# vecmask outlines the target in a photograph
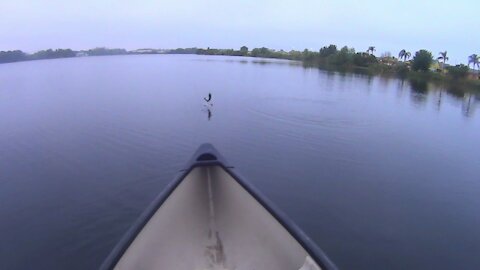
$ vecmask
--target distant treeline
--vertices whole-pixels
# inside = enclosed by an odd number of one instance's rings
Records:
[[[124,49],[95,48],[90,50],[82,51],[74,51],[70,49],[58,49],[54,50],[50,49],[46,50],[42,50],[32,54],[28,54],[24,52],[19,50],[11,51],[0,51],[0,63],[7,63],[23,61],[36,60],[47,59],[66,58],[80,56],[90,56],[113,55],[120,55],[129,53]]]
[[[426,50],[420,50],[412,54],[403,49],[398,53],[398,57],[392,56],[392,53],[387,52],[378,57],[374,55],[375,47],[371,46],[365,51],[357,52],[352,48],[345,46],[339,49],[334,45],[321,47],[318,51],[311,51],[307,49],[302,51],[294,50],[287,51],[281,50],[275,50],[264,47],[249,50],[247,46],[242,46],[239,50],[229,49],[216,49],[212,48],[202,49],[195,48],[171,50],[165,53],[193,53],[203,55],[216,55],[239,56],[258,57],[301,61],[305,67],[318,67],[324,69],[366,73],[370,75],[395,76],[395,77],[406,78],[417,81],[431,81],[437,83],[442,83],[466,90],[480,90],[480,85],[479,74],[474,67],[480,68],[480,57],[475,54],[468,56],[468,65],[463,64],[452,66],[445,63],[448,61],[447,52],[440,52],[438,58],[434,58],[433,54]],[[471,64],[473,69],[468,68]]]
[[[301,61],[306,66],[311,66],[329,69],[353,70],[362,70],[374,74],[381,74],[416,77],[422,76],[429,79],[457,81],[461,80],[480,89],[480,82],[478,78],[478,71],[474,71],[476,66],[480,70],[480,56],[473,54],[468,57],[468,66],[463,64],[451,66],[446,63],[448,59],[447,52],[440,52],[438,58],[434,58],[431,52],[424,50],[419,50],[413,55],[405,50],[401,50],[396,57],[387,52],[378,57],[374,55],[375,47],[371,46],[365,51],[357,52],[352,48],[345,46],[339,49],[334,44],[320,48],[317,52],[306,49],[302,51],[294,50],[287,51],[270,49],[265,47],[251,49],[243,45],[239,50],[232,49],[196,48],[180,48],[167,50],[155,49],[141,49],[130,51],[123,49],[96,48],[88,50],[76,51],[69,49],[43,50],[32,54],[28,54],[18,50],[14,51],[0,51],[0,63],[5,63],[32,60],[90,56],[136,54],[188,54],[242,56],[282,59]],[[468,68],[471,64],[473,69]]]
[[[330,69],[352,70],[350,71],[362,70],[371,74],[397,75],[403,77],[423,77],[428,79],[441,80],[445,79],[456,82],[459,80],[466,81],[471,85],[480,88],[478,72],[474,69],[476,65],[480,70],[480,58],[475,54],[468,57],[468,65],[472,64],[473,70],[468,66],[463,64],[452,66],[445,63],[448,59],[447,52],[440,52],[439,57],[435,59],[430,51],[424,50],[418,50],[410,61],[411,53],[405,50],[401,50],[398,55],[398,58],[387,52],[378,57],[373,54],[375,47],[371,46],[364,52],[356,52],[354,48],[350,48],[346,46],[338,49],[336,45],[323,46],[319,51],[311,51],[307,49],[302,51],[294,50],[289,51],[268,49],[267,47],[255,48],[250,51],[246,46],[241,47],[240,50],[226,49],[198,49],[196,53],[204,55],[221,55],[244,56],[270,58],[302,61],[304,65]]]
[[[170,54],[197,54],[199,50],[200,49],[194,48],[179,48],[175,49],[167,50],[163,53]]]
[[[338,65],[347,66],[351,65],[366,66],[378,62],[375,56],[368,53],[355,53],[354,49],[346,47],[341,48],[339,51],[335,45],[329,45],[331,46],[321,48],[318,52],[306,50],[302,51],[292,50],[287,52],[283,50],[273,50],[265,47],[255,48],[250,51],[246,46],[241,47],[240,50],[226,49],[213,49],[209,48],[205,49],[198,49],[196,54],[207,55],[220,55],[243,56],[282,59],[302,61],[313,64],[332,65]]]

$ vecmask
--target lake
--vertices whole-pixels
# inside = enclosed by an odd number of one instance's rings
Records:
[[[480,265],[480,149],[480,95],[457,93],[423,83],[354,74],[345,74],[304,67],[296,62],[251,58],[189,55],[138,55],[79,58],[0,64],[0,269],[96,269],[133,222],[183,166],[201,143],[210,142],[249,180],[302,228],[341,269],[477,269]],[[208,111],[202,99],[212,92],[213,107]]]

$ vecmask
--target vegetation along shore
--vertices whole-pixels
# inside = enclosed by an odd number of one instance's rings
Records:
[[[324,47],[317,51],[311,51],[307,49],[300,51],[294,50],[288,51],[271,49],[263,47],[250,50],[244,45],[238,50],[231,49],[193,48],[163,49],[141,49],[129,51],[122,49],[96,48],[88,50],[75,51],[70,49],[43,50],[30,54],[18,50],[12,51],[0,51],[0,63],[7,63],[34,60],[64,58],[109,55],[144,54],[183,54],[220,55],[271,58],[301,61],[304,66],[333,70],[364,73],[370,75],[377,75],[388,76],[433,82],[439,84],[444,84],[450,88],[465,91],[480,91],[480,55],[474,54],[466,57],[466,64],[448,65],[448,51],[439,52],[436,57],[430,51],[422,50],[412,53],[403,49],[394,55],[388,52],[384,53],[379,56],[374,55],[376,48],[370,45],[365,52],[357,52],[352,48],[345,46],[339,49],[334,44]]]

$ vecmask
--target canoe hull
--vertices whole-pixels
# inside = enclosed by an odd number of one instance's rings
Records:
[[[216,269],[220,270],[233,269],[270,269],[274,270],[291,269],[334,269],[333,265],[319,249],[290,221],[281,214],[254,188],[235,174],[212,147],[207,152],[213,156],[205,156],[205,150],[197,154],[187,170],[175,181],[171,184],[142,217],[143,221],[130,231],[129,236],[112,253],[103,266],[103,269],[199,269]]]

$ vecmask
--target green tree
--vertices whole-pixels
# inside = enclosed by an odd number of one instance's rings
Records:
[[[367,67],[372,64],[374,64],[378,62],[376,57],[367,53],[364,52],[360,53],[360,52],[353,55],[353,63],[357,66]]]
[[[433,61],[433,58],[432,53],[426,50],[421,50],[416,52],[414,57],[413,58],[412,69],[415,71],[428,71]]]
[[[399,52],[398,58],[399,56],[399,59],[402,59],[403,57],[404,62],[409,58],[411,57],[411,53],[406,51],[407,50],[403,49]]]
[[[271,50],[265,47],[261,47],[263,48],[260,48],[260,52],[262,56],[268,57],[269,56],[271,51],[269,51]]]
[[[302,58],[302,53],[300,51],[294,50],[290,50],[292,51],[288,52],[288,58],[294,60],[301,60]]]
[[[243,45],[240,49],[241,54],[244,56],[246,56],[248,53],[248,47],[244,46]]]
[[[329,45],[327,48],[326,46],[320,49],[319,54],[320,57],[328,57],[328,56],[336,54],[338,52],[337,49],[336,45]]]
[[[353,63],[353,60],[355,52],[354,49],[351,49],[346,46],[343,46],[338,53],[334,55],[333,61],[333,65],[334,64],[341,66],[347,66]]]
[[[255,57],[259,57],[260,53],[260,48],[254,48],[251,52],[251,56]]]
[[[55,50],[50,49],[46,50],[38,51],[31,56],[32,59],[53,59],[58,58],[75,57],[76,53],[70,49],[57,49]]]
[[[465,65],[461,64],[460,65],[452,66],[447,67],[448,74],[453,78],[455,79],[459,79],[467,77],[469,71],[469,67]]]
[[[251,51],[251,55],[254,57],[264,57],[266,58],[271,57],[272,53],[273,52],[269,49],[265,47],[260,47],[262,48],[255,48]]]
[[[308,50],[309,49],[304,49],[303,53],[302,51],[302,56],[303,60],[309,62],[314,60],[314,53]]]

